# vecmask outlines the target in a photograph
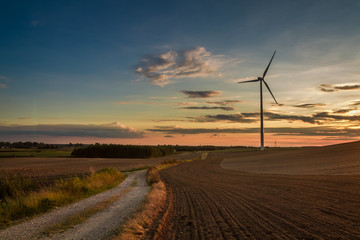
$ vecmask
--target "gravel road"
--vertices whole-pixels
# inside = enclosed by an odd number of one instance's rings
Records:
[[[144,170],[130,173],[125,181],[115,188],[93,196],[68,206],[59,208],[28,221],[22,223],[6,229],[0,232],[0,239],[18,240],[23,239],[106,239],[112,234],[140,207],[148,192],[149,188],[146,182],[146,171]],[[81,224],[75,226],[69,230],[63,233],[49,237],[43,238],[41,233],[50,225],[62,222],[68,217],[92,207],[111,198],[120,195],[124,195],[108,208],[94,215]]]

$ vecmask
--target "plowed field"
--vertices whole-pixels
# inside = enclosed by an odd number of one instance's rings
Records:
[[[161,171],[161,177],[167,186],[168,200],[167,211],[155,226],[159,232],[157,236],[150,236],[160,239],[360,239],[360,175],[345,175],[343,169],[340,175],[304,175],[249,173],[220,168],[220,164],[223,158],[231,158],[233,165],[235,157],[243,160],[241,153],[210,153],[206,160],[200,160],[170,168]],[[323,147],[323,153],[318,153],[317,158],[322,161],[328,157],[327,149]],[[296,157],[304,150],[297,150],[287,156],[296,162]],[[355,153],[339,152],[338,156],[340,161],[342,156]],[[302,172],[307,173],[303,168]],[[355,145],[360,148],[360,144]],[[314,151],[319,151],[317,147]],[[307,149],[303,151],[311,151]]]
[[[52,177],[56,178],[60,176],[75,174],[89,173],[104,167],[113,167],[122,171],[152,165],[157,165],[164,161],[175,160],[183,160],[197,158],[202,155],[199,153],[181,153],[158,158],[140,159],[112,158],[39,158],[29,157],[7,158],[0,158],[0,177],[6,176],[10,173],[16,174],[19,173],[23,176],[46,178]]]

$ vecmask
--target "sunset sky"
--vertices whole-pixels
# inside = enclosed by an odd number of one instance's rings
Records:
[[[265,132],[265,146],[292,146],[324,145],[360,139],[360,0],[242,1],[66,1],[6,1],[1,2],[0,27],[0,141],[34,141],[50,143],[95,143],[207,145],[236,145],[259,146],[259,83],[238,84],[237,82],[256,78],[262,75],[274,51],[277,51],[267,76],[267,82],[280,105],[275,105],[270,93],[264,90]]]

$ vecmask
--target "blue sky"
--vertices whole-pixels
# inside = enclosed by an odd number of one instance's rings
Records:
[[[258,118],[250,114],[258,112],[258,84],[239,85],[235,82],[261,76],[275,48],[277,52],[270,68],[267,81],[281,106],[274,106],[270,95],[264,91],[268,145],[276,141],[283,145],[327,144],[358,139],[359,111],[357,107],[359,102],[360,58],[360,1],[340,1],[59,1],[3,1],[0,22],[1,35],[0,42],[0,140],[34,140],[48,142],[67,142],[72,141],[159,144],[168,143],[173,144],[258,145]],[[204,97],[190,97],[181,91],[214,91],[218,93]],[[73,129],[83,129],[81,133]],[[110,130],[119,134],[109,134]]]

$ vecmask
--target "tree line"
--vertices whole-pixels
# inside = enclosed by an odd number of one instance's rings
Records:
[[[79,148],[74,149],[71,154],[72,157],[103,158],[147,158],[160,157],[168,155],[175,153],[175,149],[171,146],[151,146],[129,145],[105,144],[96,143]]]
[[[81,147],[85,145],[80,143],[72,144],[73,143],[65,144],[48,144],[41,142],[29,142],[31,141],[24,142],[18,141],[20,142],[0,142],[0,148],[5,148],[9,149],[13,148],[24,149],[57,149],[67,147]]]

